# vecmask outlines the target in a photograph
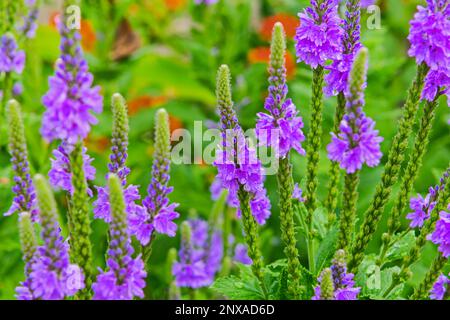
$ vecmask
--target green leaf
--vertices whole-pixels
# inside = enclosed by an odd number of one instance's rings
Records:
[[[315,271],[316,269],[318,274],[328,263],[332,258],[336,250],[336,244],[338,236],[338,231],[339,229],[337,224],[335,224],[326,235],[320,244],[316,254],[315,264],[316,264]]]
[[[396,235],[396,238],[394,244],[387,252],[386,257],[388,261],[391,261],[400,259],[406,254],[407,254],[412,247],[415,243],[415,238],[416,240],[415,234],[413,229],[406,234],[402,237],[400,233],[400,235]]]
[[[228,298],[233,299],[249,300],[264,299],[264,296],[258,281],[254,275],[253,275],[249,266],[238,264],[240,271],[239,277],[235,276],[221,277],[216,280],[211,287],[214,290],[218,293]]]

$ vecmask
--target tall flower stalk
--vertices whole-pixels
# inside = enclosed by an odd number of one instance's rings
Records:
[[[385,255],[390,247],[393,245],[393,235],[401,228],[401,217],[403,214],[407,205],[410,194],[416,180],[422,164],[422,160],[427,148],[433,122],[438,104],[438,95],[432,102],[426,102],[420,122],[420,126],[417,132],[414,146],[408,161],[407,166],[403,175],[399,191],[393,208],[388,220],[388,231],[382,236],[383,245],[379,260],[382,264]]]
[[[60,161],[52,162],[52,171],[65,173],[61,177],[69,177],[67,185],[71,192],[70,208],[68,217],[71,249],[71,257],[75,263],[82,267],[86,278],[86,288],[79,294],[78,298],[89,298],[92,279],[92,258],[90,237],[89,194],[86,178],[94,172],[87,172],[85,152],[82,140],[88,136],[91,126],[98,121],[91,112],[98,113],[102,111],[103,103],[102,97],[99,93],[100,87],[92,87],[93,75],[89,73],[87,63],[83,56],[80,43],[80,35],[78,30],[71,29],[65,24],[68,18],[66,10],[59,24],[59,29],[61,37],[61,56],[57,63],[55,75],[49,78],[49,89],[42,101],[46,108],[43,118],[41,132],[47,141],[61,140],[65,155],[60,157]],[[65,1],[64,9],[71,5],[73,1]]]
[[[303,61],[313,69],[312,84],[311,111],[310,127],[308,131],[306,152],[307,156],[306,197],[306,206],[308,210],[307,222],[310,224],[312,220],[312,215],[317,206],[316,193],[318,182],[317,176],[322,134],[322,119],[324,76],[324,66],[329,59],[340,59],[341,55],[341,49],[340,51],[342,32],[340,27],[341,21],[337,12],[338,4],[338,0],[312,0],[310,5],[304,12],[299,14],[300,20],[300,25],[297,29],[295,38],[296,46],[297,62]]]
[[[112,96],[112,102],[111,102],[113,118],[113,123],[111,145],[111,153],[109,157],[110,161],[108,165],[109,174],[115,174],[120,178],[123,190],[126,205],[126,209],[128,216],[138,210],[143,210],[134,202],[140,199],[138,187],[133,185],[127,185],[127,177],[131,171],[126,165],[126,161],[128,157],[128,133],[129,131],[127,107],[124,98],[117,93]],[[97,199],[94,203],[94,217],[103,219],[107,223],[111,222],[110,208],[108,187],[101,187],[97,186]]]
[[[38,213],[36,201],[36,196],[34,186],[31,178],[28,157],[23,121],[22,118],[19,104],[14,100],[10,100],[7,105],[7,112],[9,144],[8,145],[11,156],[11,162],[14,175],[14,184],[13,191],[15,195],[12,205],[6,214],[6,215],[10,215],[16,212],[29,212],[33,221],[36,222],[38,219]]]
[[[388,287],[382,296],[387,297],[392,290],[400,283],[407,280],[410,276],[410,266],[419,258],[421,250],[425,244],[427,239],[431,232],[435,229],[436,223],[438,221],[440,212],[445,211],[450,203],[450,179],[449,168],[444,174],[440,182],[440,185],[434,190],[433,199],[429,200],[432,202],[436,201],[435,205],[433,205],[432,209],[422,226],[413,247],[409,250],[408,254],[404,256],[401,267],[399,272],[393,276],[392,282],[389,288]]]
[[[402,116],[398,125],[398,130],[392,142],[391,146],[381,179],[380,183],[377,185],[373,199],[369,207],[365,213],[364,218],[351,248],[348,265],[351,271],[356,271],[364,256],[364,252],[376,229],[384,211],[385,206],[390,198],[393,186],[398,179],[400,169],[404,159],[404,155],[408,145],[408,139],[411,133],[412,128],[415,116],[417,112],[420,99],[420,95],[424,84],[424,79],[428,71],[428,67],[423,64],[418,66],[416,77],[409,89]]]
[[[337,95],[337,104],[335,114],[333,132],[337,134],[339,130],[339,127],[345,112],[345,104],[346,106],[345,93],[348,88],[348,80],[351,68],[356,54],[362,46],[360,42],[360,24],[361,8],[359,0],[348,0],[346,3],[346,19],[344,20],[342,42],[342,54],[340,59],[335,59],[330,67],[326,68],[331,71],[325,78],[326,83],[325,92],[328,96]],[[335,211],[337,206],[339,195],[339,186],[340,176],[339,163],[333,161],[330,166],[329,173],[328,194],[325,202],[325,206],[328,211],[328,225],[331,226],[335,219]]]
[[[147,275],[144,264],[140,254],[135,258],[132,257],[134,250],[131,244],[131,239],[128,228],[125,198],[122,188],[122,181],[116,174],[110,174],[108,181],[110,212],[111,218],[109,236],[109,245],[107,263],[107,270],[103,271],[97,276],[97,280],[92,286],[94,293],[93,299],[104,300],[131,300],[135,297],[143,298],[144,294],[143,289],[146,284],[145,279]]]
[[[340,218],[340,230],[338,242],[338,248],[346,250],[353,235],[357,201],[358,195],[357,190],[359,183],[359,172],[364,164],[372,167],[378,165],[381,157],[380,144],[383,139],[378,136],[378,131],[374,129],[375,124],[373,120],[365,115],[363,111],[364,102],[364,90],[366,85],[368,58],[368,52],[366,48],[361,48],[357,54],[349,78],[349,87],[346,91],[346,112],[340,125],[338,135],[332,133],[332,142],[327,146],[328,155],[331,160],[339,163],[340,167],[346,171],[344,191],[343,194],[343,207]]]
[[[441,87],[448,87],[444,93],[450,96],[448,88],[450,84],[450,72],[448,67],[450,63],[450,46],[447,41],[441,39],[448,39],[447,31],[450,26],[450,6],[448,1],[427,0],[427,7],[418,6],[418,11],[411,22],[410,32],[408,38],[411,44],[408,54],[415,59],[418,65],[418,69],[415,81],[409,91],[402,117],[399,124],[399,129],[393,141],[388,157],[381,183],[377,187],[374,199],[366,214],[362,225],[353,247],[350,263],[350,268],[355,269],[363,259],[363,253],[373,234],[383,213],[385,206],[391,195],[392,186],[397,180],[407,147],[409,138],[420,98],[432,102],[440,92]],[[385,241],[389,240],[388,234]]]
[[[131,232],[140,242],[143,248],[141,248],[144,264],[149,259],[152,249],[152,243],[156,233],[165,234],[171,237],[175,236],[177,227],[173,220],[178,218],[180,214],[175,211],[178,204],[169,202],[168,195],[173,191],[173,187],[169,187],[170,173],[170,132],[168,115],[165,109],[161,109],[157,111],[155,118],[155,147],[151,181],[147,189],[148,195],[143,201],[143,206],[136,206],[136,210],[129,215]]]
[[[302,131],[303,123],[302,118],[297,115],[297,111],[291,99],[286,99],[288,88],[286,84],[286,73],[285,62],[286,46],[284,30],[281,23],[276,23],[273,29],[271,48],[269,72],[269,93],[264,106],[269,113],[258,113],[258,121],[256,125],[256,132],[261,144],[272,147],[279,160],[279,169],[277,175],[280,210],[281,237],[285,245],[285,254],[288,260],[289,277],[291,281],[289,288],[290,293],[293,298],[298,298],[300,294],[300,277],[299,262],[292,201],[294,187],[290,157],[291,148],[304,156],[305,152],[300,143],[305,139]]]
[[[43,241],[43,245],[39,246],[35,252],[31,261],[31,271],[29,271],[29,282],[27,287],[23,286],[17,289],[21,299],[61,300],[74,295],[85,287],[84,276],[81,269],[78,265],[69,263],[69,244],[63,239],[58,219],[58,214],[55,200],[48,184],[43,176],[37,175],[34,179],[39,207],[39,219],[41,227],[41,237]]]
[[[240,206],[239,212],[241,216],[245,235],[245,239],[247,243],[249,256],[252,260],[252,271],[259,281],[264,292],[266,295],[266,289],[263,280],[263,273],[262,269],[263,265],[261,254],[259,248],[259,243],[257,227],[258,224],[264,224],[270,213],[270,203],[267,197],[263,182],[263,169],[260,162],[256,156],[256,151],[248,146],[243,131],[238,122],[236,114],[233,108],[230,79],[230,72],[228,66],[222,65],[219,69],[217,79],[217,87],[216,92],[222,132],[222,144],[216,153],[216,159],[214,163],[218,170],[218,177],[222,184],[222,187],[229,190],[229,196],[233,199],[238,199]]]

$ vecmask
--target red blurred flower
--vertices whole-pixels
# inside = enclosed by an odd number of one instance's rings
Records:
[[[170,131],[173,132],[174,130],[183,128],[183,124],[181,120],[175,116],[169,114],[169,119]]]
[[[264,63],[268,64],[270,59],[270,47],[258,47],[251,49],[248,54],[248,61],[253,64],[254,63]],[[287,78],[289,79],[293,77],[295,74],[295,61],[292,55],[289,51],[286,51],[285,59],[286,61]]]
[[[172,11],[178,10],[186,5],[187,0],[165,0],[165,4],[168,9]]]
[[[269,42],[271,39],[273,27],[276,22],[281,22],[285,30],[286,36],[291,39],[295,36],[296,30],[300,22],[298,17],[291,15],[283,13],[279,13],[265,18],[263,20],[259,32],[261,38]]]
[[[89,136],[85,139],[85,143],[88,149],[93,151],[97,153],[102,153],[108,149],[110,144],[110,140],[108,137],[104,136],[97,136],[87,135]]]
[[[81,28],[80,32],[82,37],[81,40],[81,44],[84,50],[90,52],[92,52],[95,47],[96,37],[96,35],[92,25],[90,21],[82,19],[80,25]]]

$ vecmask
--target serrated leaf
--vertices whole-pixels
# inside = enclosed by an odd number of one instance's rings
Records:
[[[415,238],[416,240],[415,234],[413,230],[412,230],[402,237],[399,236],[401,235],[397,235],[397,240],[395,241],[393,246],[387,251],[386,258],[389,261],[391,261],[399,259],[409,252],[409,251],[415,243]]]
[[[319,273],[323,268],[332,258],[335,252],[336,243],[338,236],[338,226],[334,225],[326,235],[320,244],[316,254],[315,265],[316,265],[315,269]]]
[[[239,277],[235,276],[222,277],[217,279],[212,285],[211,288],[220,294],[226,297],[231,299],[244,300],[255,300],[264,299],[264,295],[262,291],[259,283],[255,276],[253,275],[249,266],[238,264],[240,271]]]

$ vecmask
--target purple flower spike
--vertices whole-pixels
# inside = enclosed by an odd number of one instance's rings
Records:
[[[295,37],[297,60],[299,62],[303,61],[314,69],[319,66],[324,66],[327,61],[331,59],[341,59],[342,54],[341,49],[342,33],[341,24],[341,20],[338,14],[338,0],[311,0],[311,7],[306,8],[304,12],[299,14],[300,20],[300,26],[297,28]]]
[[[450,2],[447,0],[427,0],[427,7],[418,6],[418,10],[410,24],[411,24],[410,32],[408,39],[411,45],[408,52],[411,57],[415,57],[417,64],[426,63],[431,70],[425,80],[425,85],[422,98],[431,102],[439,92],[441,87],[447,87],[444,93],[450,96],[449,90],[450,80]],[[450,98],[448,102],[450,106]]]
[[[178,203],[170,203],[168,196],[174,190],[169,185],[170,176],[169,172],[170,166],[170,134],[168,118],[168,113],[163,109],[159,109],[156,115],[155,140],[155,149],[154,158],[152,166],[152,178],[147,190],[148,194],[143,201],[143,207],[137,206],[135,212],[130,213],[129,220],[131,233],[137,237],[141,244],[145,246],[149,244],[154,236],[153,231],[173,237],[176,233],[177,225],[172,221],[179,217],[179,213],[174,210],[178,207]]]
[[[45,244],[38,247],[31,265],[31,271],[29,276],[28,297],[22,288],[17,291],[24,294],[23,298],[46,300],[61,300],[67,297],[72,296],[80,290],[84,288],[84,276],[80,267],[70,263],[69,254],[69,245],[62,237],[57,215],[56,206],[53,196],[47,183],[42,176],[37,176],[35,180],[40,209],[40,216],[39,218],[42,229],[41,236]]]
[[[51,168],[48,174],[50,183],[54,188],[59,189],[65,190],[71,194],[73,193],[72,174],[70,167],[70,161],[69,156],[73,149],[73,146],[63,143],[56,149],[53,152],[54,159],[51,159]],[[94,180],[96,171],[94,167],[90,163],[94,160],[86,154],[87,149],[83,146],[83,156],[84,164],[83,168],[85,173],[86,180]],[[87,192],[92,198],[92,191],[88,188]]]
[[[221,231],[211,229],[206,221],[199,219],[194,219],[184,223],[182,227],[182,238],[181,247],[179,253],[179,261],[173,263],[172,272],[175,277],[177,287],[184,287],[197,288],[207,286],[213,283],[216,273],[220,270],[223,254],[223,243]]]
[[[18,46],[15,39],[13,35],[10,34],[6,34],[1,37],[0,42],[0,72],[7,72],[5,73],[13,72],[21,74],[23,70],[25,62],[25,54],[23,50],[18,50]]]
[[[328,96],[336,95],[339,93],[346,93],[349,84],[348,80],[356,53],[362,48],[360,41],[360,23],[361,9],[359,1],[346,1],[347,9],[343,27],[342,47],[341,48],[342,54],[338,59],[334,59],[332,64],[325,68],[331,71],[325,76],[325,79],[327,84],[324,90]],[[361,2],[361,6],[364,7],[365,3]]]
[[[361,169],[364,163],[370,167],[378,165],[382,155],[380,148],[380,144],[384,139],[378,136],[378,131],[374,129],[375,123],[372,119],[366,116],[362,109],[364,105],[364,89],[366,85],[367,59],[367,49],[361,49],[356,58],[351,75],[350,84],[346,97],[347,102],[346,107],[346,112],[340,125],[338,135],[331,133],[332,137],[331,143],[327,147],[328,155],[331,160],[339,162],[341,168],[350,174],[355,172]]]
[[[428,219],[430,215],[436,204],[436,199],[431,199],[434,198],[430,193],[424,199],[419,193],[416,197],[412,197],[410,200],[410,208],[415,211],[410,213],[405,217],[411,221],[410,226],[411,228],[422,227],[424,223],[424,221]]]
[[[284,30],[281,24],[277,23],[274,27],[272,39],[271,50],[269,73],[269,82],[268,95],[265,101],[264,107],[269,113],[257,113],[258,119],[256,125],[256,132],[260,145],[272,147],[278,158],[285,158],[293,148],[301,155],[305,155],[305,151],[301,144],[305,139],[304,135],[302,131],[303,125],[303,121],[291,99],[287,99],[288,88],[286,82],[285,53],[286,48]]]
[[[36,21],[38,17],[38,7],[36,1],[25,1],[26,5],[28,9],[27,15],[24,16],[22,24],[17,28],[26,38],[31,39],[35,37],[36,33],[37,25]]]
[[[44,96],[42,101],[46,108],[43,118],[41,132],[45,139],[52,141],[58,139],[74,144],[80,140],[86,138],[90,130],[91,125],[96,124],[97,120],[90,112],[101,113],[103,106],[103,99],[100,93],[100,86],[92,87],[93,81],[93,76],[88,70],[88,66],[83,56],[80,44],[79,45],[80,35],[77,30],[69,30],[64,23],[60,23],[61,44],[60,48],[62,53],[60,58],[57,62],[55,75],[49,78],[49,90]]]
[[[147,285],[145,279],[147,275],[144,263],[140,254],[135,258],[132,257],[134,250],[131,244],[131,239],[127,223],[127,216],[125,200],[121,188],[121,183],[120,178],[116,175],[112,175],[109,179],[108,187],[110,191],[111,215],[110,229],[109,233],[110,237],[107,262],[107,270],[103,271],[101,269],[96,281],[92,286],[94,293],[93,300],[131,300],[135,297],[144,298],[143,288]]]

